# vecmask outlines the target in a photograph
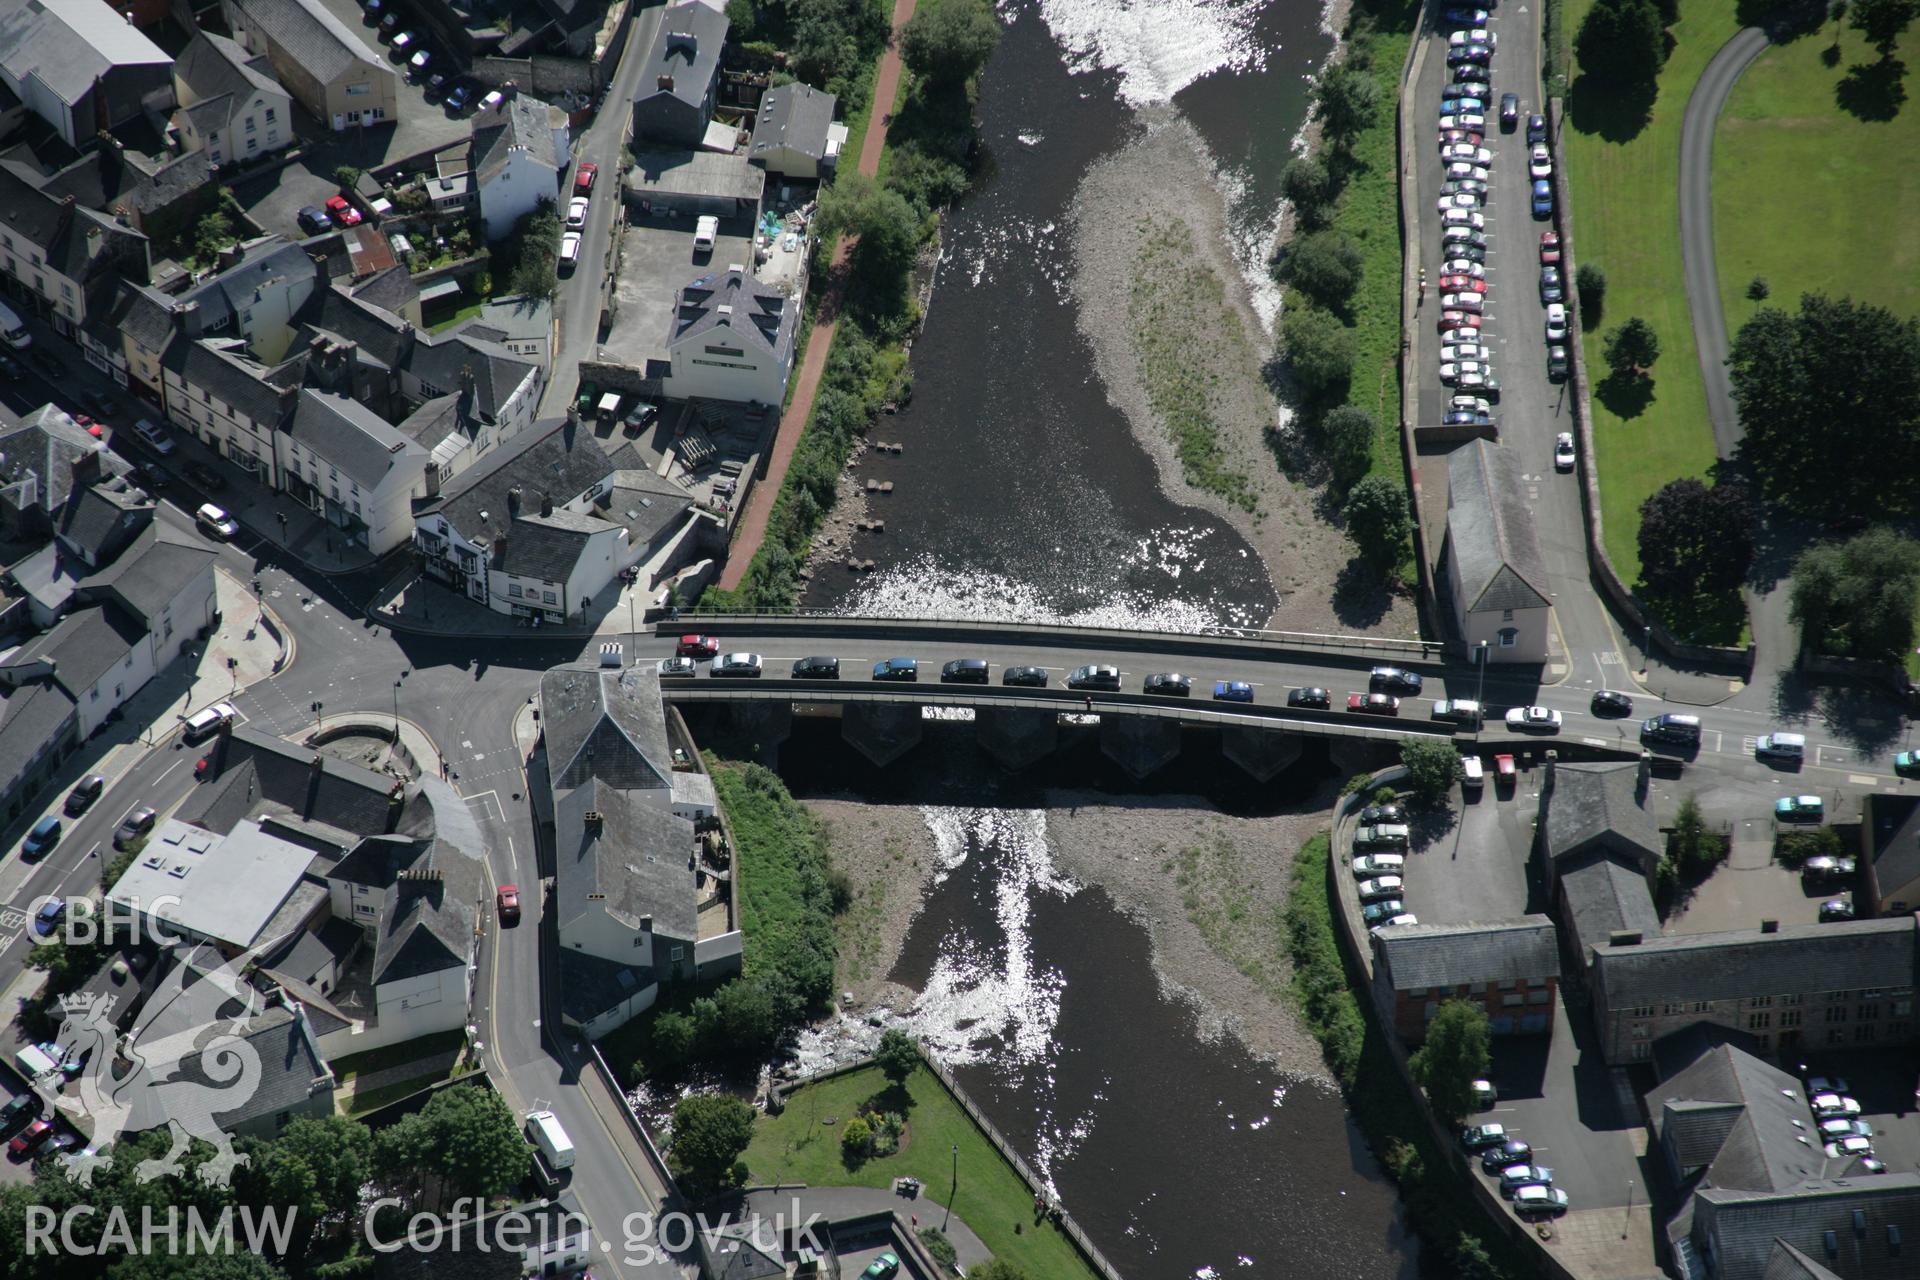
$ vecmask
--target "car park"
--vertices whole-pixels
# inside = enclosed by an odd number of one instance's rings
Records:
[[[1465,243],[1484,248],[1488,247],[1489,241],[1483,229],[1477,228],[1467,225],[1443,226],[1442,241],[1448,252],[1452,251],[1451,246],[1457,243]]]
[[[569,201],[566,222],[568,227],[577,230],[583,228],[590,206],[589,200],[585,197],[576,196]]]
[[[417,81],[427,70],[432,61],[431,51],[424,49],[420,49],[414,53],[408,61],[410,77]]]
[[[65,813],[69,816],[78,816],[86,811],[99,797],[104,791],[106,783],[104,776],[95,774],[82,779],[69,791],[63,806]]]
[[[1481,313],[1484,309],[1484,299],[1480,293],[1453,293],[1442,295],[1440,300],[1443,308],[1471,313]]]
[[[1329,710],[1331,706],[1331,697],[1328,690],[1318,687],[1301,687],[1289,690],[1286,700],[1286,705],[1291,708]]]
[[[1487,289],[1487,284],[1484,278],[1478,278],[1468,275],[1445,275],[1440,278],[1439,287],[1443,293],[1473,293],[1485,295]]]
[[[1871,1157],[1874,1153],[1873,1145],[1868,1138],[1856,1135],[1826,1142],[1823,1148],[1824,1154],[1830,1159],[1840,1159],[1856,1157]]]
[[[1568,335],[1568,319],[1566,309],[1563,303],[1550,303],[1546,308],[1544,323],[1545,340],[1549,343],[1562,342]]]
[[[1489,1123],[1466,1128],[1462,1132],[1460,1141],[1463,1148],[1469,1152],[1476,1152],[1500,1145],[1507,1140],[1508,1135],[1504,1125],[1497,1123]]]
[[[1440,128],[1436,135],[1436,143],[1443,148],[1456,145],[1464,145],[1478,147],[1483,141],[1483,135],[1480,131],[1460,128]]]
[[[1439,368],[1439,378],[1442,383],[1450,386],[1469,385],[1484,386],[1491,373],[1491,366],[1484,362],[1465,362],[1443,363]]]
[[[658,666],[658,675],[662,678],[683,678],[696,676],[698,668],[696,660],[690,657],[676,656],[661,660]]]
[[[702,215],[696,219],[693,246],[697,254],[709,252],[715,247],[719,227],[718,218],[711,215]]]
[[[1807,1096],[1830,1093],[1848,1095],[1852,1092],[1848,1081],[1843,1077],[1828,1077],[1817,1075],[1806,1079],[1805,1083]]]
[[[1450,209],[1479,209],[1484,202],[1484,193],[1476,192],[1459,191],[1451,193],[1444,193],[1436,199],[1436,210],[1443,213]]]
[[[985,660],[974,658],[964,658],[949,661],[941,668],[940,683],[990,684],[989,664]]]
[[[1509,753],[1498,753],[1494,757],[1496,785],[1511,787],[1517,780],[1517,771],[1515,757]]]
[[[1400,897],[1404,883],[1400,876],[1382,876],[1358,882],[1356,889],[1362,902],[1381,901]]]
[[[1493,32],[1482,27],[1469,27],[1450,32],[1448,39],[1449,47],[1455,49],[1471,48],[1484,46],[1491,49],[1497,46],[1497,36]]]
[[[791,677],[795,679],[826,679],[837,680],[841,677],[838,658],[827,656],[809,656],[797,660],[792,664]]]
[[[1470,65],[1456,65],[1450,68],[1454,80],[1443,90],[1447,96],[1460,97],[1469,97],[1485,100],[1491,96],[1492,90],[1488,69],[1484,66]]]
[[[1468,130],[1478,133],[1483,133],[1487,123],[1485,115],[1476,110],[1464,110],[1448,115],[1442,115],[1439,120],[1439,127],[1443,129],[1453,129]]]
[[[1465,162],[1482,166],[1491,165],[1492,153],[1487,148],[1462,142],[1449,144],[1441,149],[1441,160],[1448,162]],[[1480,229],[1481,224],[1475,223],[1475,229]]]
[[[1556,437],[1554,456],[1556,470],[1569,471],[1574,469],[1576,461],[1574,438],[1571,432],[1559,432]]]
[[[710,676],[714,678],[759,678],[762,673],[762,660],[760,654],[737,652],[716,657],[710,670]]]
[[[1438,116],[1444,121],[1447,117],[1462,113],[1478,113],[1484,111],[1486,104],[1483,99],[1469,96],[1444,97],[1439,106]]]
[[[1801,864],[1801,873],[1807,880],[1830,882],[1849,880],[1857,873],[1857,862],[1853,857],[1818,855],[1807,859]]]
[[[1499,1170],[1518,1164],[1531,1163],[1533,1155],[1532,1148],[1526,1140],[1509,1135],[1503,1142],[1480,1153],[1481,1170],[1488,1175],[1497,1174]]]
[[[1487,426],[1494,425],[1494,418],[1487,413],[1474,411],[1454,410],[1444,414],[1442,420],[1443,425],[1464,425]]]
[[[112,837],[113,847],[117,850],[126,850],[151,832],[157,821],[157,811],[151,806],[142,805],[130,811],[117,827]]]
[[[1401,875],[1404,871],[1404,855],[1393,853],[1377,853],[1359,856],[1352,859],[1351,864],[1352,873],[1358,878],[1369,878],[1387,875]]]
[[[1505,1167],[1499,1173],[1499,1191],[1502,1196],[1510,1199],[1522,1187],[1551,1185],[1553,1178],[1552,1170],[1528,1163]]]
[[[1487,22],[1489,15],[1486,9],[1454,7],[1444,10],[1443,16],[1446,23],[1474,27],[1484,26]]]
[[[52,1135],[52,1123],[45,1119],[34,1119],[25,1129],[11,1139],[8,1152],[16,1159],[23,1159],[40,1147]]]
[[[1517,1189],[1512,1197],[1516,1213],[1523,1217],[1542,1217],[1555,1216],[1566,1212],[1571,1204],[1566,1192],[1556,1187],[1535,1184]]]
[[[1367,806],[1357,815],[1357,820],[1363,827],[1389,823],[1397,824],[1406,822],[1406,810],[1400,804],[1390,803],[1388,804]]]
[[[1463,161],[1455,161],[1447,164],[1442,178],[1447,181],[1475,181],[1486,183],[1490,181],[1490,169]]]
[[[1442,247],[1447,260],[1443,263],[1443,270],[1450,272],[1458,269],[1461,263],[1480,266],[1483,275],[1487,251],[1484,246],[1467,244],[1462,242],[1449,242]]]
[[[1529,176],[1534,179],[1548,179],[1552,173],[1552,161],[1548,147],[1543,143],[1536,143],[1531,146],[1529,153]]]
[[[445,106],[451,111],[457,113],[463,111],[471,101],[471,90],[466,84],[457,84],[445,96]]]
[[[675,655],[689,657],[699,660],[711,659],[719,652],[719,642],[718,638],[704,633],[683,634],[676,643]]]
[[[1402,911],[1394,914],[1385,919],[1369,925],[1369,933],[1376,933],[1386,928],[1399,926],[1414,925],[1419,923],[1417,915]]]
[[[1399,708],[1399,699],[1384,693],[1356,693],[1349,694],[1347,701],[1347,709],[1349,713],[1357,713],[1392,716],[1397,715]]]
[[[1520,101],[1517,94],[1509,92],[1502,95],[1500,106],[1500,120],[1503,130],[1511,131],[1517,127],[1519,117]]]
[[[1048,683],[1049,675],[1045,669],[1037,666],[1018,666],[1004,669],[1002,681],[1003,686],[1028,687],[1045,687]]]
[[[1544,178],[1539,178],[1533,181],[1531,191],[1531,207],[1534,218],[1547,218],[1553,214],[1553,196],[1550,182]]]
[[[1490,46],[1483,44],[1472,44],[1449,49],[1447,65],[1451,68],[1466,65],[1483,65],[1490,62],[1493,52]]]
[[[1544,115],[1534,114],[1528,117],[1526,137],[1529,144],[1545,142],[1547,134],[1546,121]]]
[[[493,90],[486,94],[481,100],[478,110],[483,112],[492,110],[502,105],[505,100],[504,94],[498,90]]]
[[[1506,713],[1505,722],[1509,729],[1535,731],[1556,732],[1561,728],[1562,718],[1558,711],[1539,705],[1512,708]]]
[[[1449,341],[1480,341],[1479,331],[1485,327],[1485,317],[1477,312],[1455,311],[1444,311],[1440,319],[1440,330]]]
[[[1382,927],[1405,912],[1405,903],[1397,898],[1365,905],[1362,909],[1363,921],[1370,927]]]
[[[1595,716],[1612,717],[1622,717],[1632,714],[1633,703],[1630,696],[1617,690],[1601,689],[1594,694],[1590,702],[1590,710]]]
[[[1806,823],[1821,823],[1824,815],[1824,803],[1819,795],[1784,796],[1775,802],[1774,811],[1776,820],[1783,822]]]
[[[1564,381],[1569,375],[1570,365],[1567,347],[1555,345],[1548,348],[1547,365],[1547,374],[1550,381],[1557,382]]]
[[[1441,346],[1439,357],[1443,364],[1465,361],[1483,363],[1491,359],[1491,350],[1485,346],[1477,343],[1470,344],[1450,344]]]
[[[1556,265],[1542,265],[1539,270],[1539,293],[1542,304],[1560,303],[1565,301],[1565,290],[1560,268]]]
[[[1462,327],[1441,332],[1439,336],[1441,343],[1445,346],[1465,345],[1469,344],[1476,345],[1480,344],[1484,336],[1480,329]],[[1483,407],[1477,404],[1469,406],[1452,403],[1450,409],[1472,408],[1484,412],[1491,412],[1490,405]],[[1456,396],[1451,398],[1456,401],[1462,397]]]
[[[1481,280],[1486,278],[1486,269],[1483,262],[1466,257],[1449,259],[1441,265],[1441,277],[1458,276]]]
[[[1077,668],[1067,676],[1066,684],[1069,689],[1080,690],[1095,690],[1117,692],[1120,688],[1121,677],[1118,669],[1110,665],[1098,664],[1088,664]]]
[[[917,682],[917,660],[912,658],[898,657],[883,660],[874,664],[871,673],[871,680],[882,682]]]
[[[411,31],[400,31],[392,37],[391,48],[394,53],[403,55],[414,46],[416,38]],[[397,18],[398,14],[390,15],[390,18]]]

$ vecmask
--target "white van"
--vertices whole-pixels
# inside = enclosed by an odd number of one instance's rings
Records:
[[[1463,773],[1462,786],[1465,791],[1478,791],[1483,787],[1485,775],[1484,766],[1480,757],[1476,755],[1467,755],[1462,759]]]
[[[540,1110],[527,1113],[525,1128],[526,1135],[545,1159],[549,1167],[556,1171],[567,1169],[574,1165],[575,1149],[565,1130],[551,1111]]]
[[[1769,759],[1794,764],[1800,763],[1804,758],[1806,739],[1802,734],[1777,732],[1763,736],[1756,741],[1755,757],[1764,761]]]
[[[189,744],[196,744],[231,726],[238,718],[238,711],[229,703],[222,702],[210,705],[186,718],[183,734],[184,740]]]
[[[14,1062],[15,1067],[21,1076],[30,1082],[38,1079],[42,1076],[59,1070],[59,1063],[35,1045],[27,1045],[17,1051]]]
[[[31,336],[25,324],[16,312],[3,302],[0,302],[0,340],[4,340],[6,344],[16,349],[25,349],[31,345]]]
[[[718,217],[711,215],[703,215],[697,218],[694,240],[695,252],[710,252],[715,247],[719,226]]]
[[[562,236],[559,253],[559,268],[562,273],[570,273],[578,264],[581,247],[581,235],[576,232],[567,232]]]

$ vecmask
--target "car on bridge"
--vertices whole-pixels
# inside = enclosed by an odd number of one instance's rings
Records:
[[[1434,702],[1431,719],[1461,724],[1469,727],[1478,727],[1484,718],[1484,709],[1478,701],[1462,699],[1444,699]]]
[[[1330,710],[1331,700],[1329,691],[1319,687],[1301,687],[1290,690],[1287,696],[1286,705],[1291,708],[1326,710]]]
[[[718,652],[719,640],[715,637],[703,634],[688,634],[680,637],[676,647],[676,656],[689,657],[699,660],[712,659]]]
[[[838,658],[827,656],[809,656],[797,660],[792,664],[791,677],[795,679],[824,679],[837,680],[841,677]]]
[[[1382,692],[1366,693],[1356,693],[1349,694],[1347,702],[1347,712],[1391,716],[1397,716],[1401,701],[1396,697]]]
[[[872,668],[871,679],[880,682],[917,682],[917,660],[912,658],[889,658],[876,663]]]
[[[974,658],[949,660],[942,668],[940,679],[942,683],[989,684],[990,680],[989,664],[985,660]]]
[[[1538,705],[1512,708],[1506,713],[1505,722],[1509,729],[1551,733],[1558,732],[1562,724],[1561,714],[1556,710]]]
[[[753,653],[738,652],[716,657],[709,675],[714,678],[759,678],[762,673],[763,665],[761,656]]]
[[[1117,692],[1121,685],[1121,676],[1117,667],[1101,664],[1087,664],[1075,669],[1067,678],[1067,688],[1077,690],[1095,690]]]
[[[685,678],[697,675],[697,664],[694,658],[688,657],[676,656],[661,660],[658,666],[658,675],[662,678]]]
[[[1213,700],[1246,703],[1251,703],[1255,700],[1253,686],[1247,681],[1217,681],[1213,687]]]
[[[1048,673],[1044,668],[1036,666],[1016,666],[1003,669],[1002,686],[1025,687],[1046,687],[1049,679]]]
[[[1369,671],[1369,690],[1415,696],[1421,692],[1424,682],[1420,674],[1393,666],[1377,666]]]
[[[1821,823],[1824,816],[1824,806],[1822,798],[1817,795],[1784,796],[1775,802],[1774,811],[1776,819],[1783,822],[1800,822]]]
[[[1190,677],[1176,672],[1163,672],[1148,676],[1143,682],[1142,692],[1149,695],[1186,698],[1190,696],[1192,691],[1192,681]]]

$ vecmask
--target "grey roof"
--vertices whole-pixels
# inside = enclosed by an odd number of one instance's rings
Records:
[[[0,433],[0,489],[21,484],[31,475],[36,478],[39,493],[36,505],[50,514],[58,512],[71,491],[75,464],[103,453],[103,445],[75,423],[68,413],[48,403],[26,417],[18,426]]]
[[[725,14],[697,0],[689,0],[666,8],[659,23],[654,40],[647,53],[636,94],[636,101],[662,94],[673,96],[695,109],[701,107],[719,66],[720,54],[731,24]]]
[[[309,983],[329,966],[343,968],[360,943],[360,931],[346,921],[330,918],[319,927],[301,930],[264,963],[279,974]]]
[[[299,392],[295,411],[286,429],[293,438],[369,490],[377,488],[403,457],[424,452],[420,445],[351,397],[303,386]]]
[[[21,594],[31,599],[45,614],[54,615],[64,612],[83,579],[87,566],[64,553],[56,541],[48,541],[30,555],[8,567],[6,574]]]
[[[672,769],[657,674],[650,667],[606,668],[583,664],[552,668],[542,677],[540,697],[547,766],[555,793],[577,788],[597,777],[623,789],[667,789]]]
[[[746,155],[690,150],[653,150],[636,152],[634,166],[625,179],[626,188],[637,198],[647,199],[666,196],[733,199],[758,202],[764,193],[767,171],[750,163]]]
[[[155,521],[112,564],[80,582],[80,590],[94,599],[109,596],[121,602],[131,613],[151,623],[196,577],[209,574],[217,553],[212,546],[194,534]]]
[[[716,1280],[784,1280],[788,1273],[778,1242],[782,1234],[770,1224],[756,1220],[732,1223],[702,1235],[700,1241],[704,1274]]]
[[[1662,927],[1643,871],[1610,858],[1597,857],[1563,872],[1559,881],[1571,918],[1569,922],[1583,954],[1586,948],[1605,945],[1616,931],[1636,931],[1646,938],[1657,937]]]
[[[556,892],[560,927],[586,914],[603,909],[637,931],[648,916],[655,934],[689,943],[697,940],[697,875],[693,862],[693,829],[690,823],[642,796],[597,777],[557,797],[555,841]],[[584,821],[589,811],[602,815],[597,830]]]
[[[613,468],[591,431],[562,417],[538,421],[531,430],[522,431],[452,479],[437,498],[423,503],[416,514],[442,514],[466,539],[482,546],[501,536],[518,537],[515,518],[537,515],[545,498],[558,507],[576,499],[613,473]],[[509,494],[519,490],[517,514]]]
[[[116,604],[110,603],[76,610],[59,621],[53,628],[23,645],[0,664],[0,670],[50,658],[55,664],[55,679],[78,699],[115,667],[123,663],[148,632]]]
[[[66,211],[59,201],[44,194],[37,185],[25,180],[9,166],[0,166],[0,215],[7,230],[50,253],[67,221]],[[4,39],[4,30],[0,28],[0,40]]]
[[[212,762],[209,780],[193,791],[176,816],[215,829],[226,830],[261,806],[306,822],[322,822],[350,837],[384,833],[394,829],[398,784],[387,776],[240,725],[219,736],[208,756]]]
[[[153,497],[125,477],[116,475],[84,487],[71,497],[61,514],[58,530],[59,540],[89,565],[100,564],[151,520],[155,509]]]
[[[258,820],[240,820],[224,835],[192,825],[174,816],[163,821],[108,892],[115,902],[134,904],[190,934],[247,948],[262,940],[262,932],[303,878],[314,857],[312,850],[282,839]]]
[[[1639,765],[1634,762],[1555,761],[1550,767],[1547,787],[1542,791],[1541,804],[1546,811],[1544,825],[1545,847],[1556,865],[1599,846],[1641,864],[1649,858],[1657,858],[1663,847],[1656,823],[1639,800]]]
[[[1674,1001],[1722,1001],[1758,995],[1808,994],[1914,985],[1916,924],[1911,916],[1889,919],[1783,926],[1771,934],[1755,930],[1663,936],[1630,946],[1604,947],[1595,952],[1593,967],[1610,1010]]]
[[[490,422],[496,420],[502,408],[537,368],[536,364],[500,345],[462,332],[437,335],[422,335],[405,358],[405,370],[445,392],[460,394],[469,401],[463,407],[466,412]],[[463,378],[470,373],[472,380],[470,396]]]
[[[264,58],[256,57],[227,37],[201,31],[196,33],[175,61],[175,78],[186,85],[190,97],[202,104],[223,103],[224,113],[218,120],[221,127],[230,121],[256,91],[285,97],[286,91],[272,75]]]
[[[423,402],[396,425],[396,429],[430,451],[455,433],[473,435],[476,425],[462,412],[460,395],[450,393]]]
[[[1880,896],[1886,898],[1920,878],[1920,796],[1869,793],[1866,798],[1865,819],[1871,838],[1871,866]]]
[[[1526,492],[1516,453],[1478,438],[1448,454],[1449,493],[1448,508],[1449,537],[1458,566],[1465,609],[1470,612],[1549,607],[1549,581],[1534,532],[1533,517],[1526,504]]]
[[[293,60],[309,70],[322,84],[332,82],[352,68],[356,60],[384,73],[393,74],[367,44],[317,0],[225,0],[243,16],[243,23],[257,30]]]
[[[480,875],[474,859],[435,840],[383,834],[363,841],[329,873],[328,877],[381,890],[379,926],[375,933],[371,972],[376,983],[393,982],[466,965],[471,952],[472,904],[480,894]]]
[[[249,308],[265,288],[279,288],[289,281],[314,282],[318,268],[301,242],[291,242],[274,233],[246,243],[239,262],[206,278],[199,286],[180,295],[180,303],[198,303],[202,326],[208,331],[229,320],[237,321],[240,313]]]
[[[1817,1262],[1789,1243],[1775,1238],[1761,1280],[1843,1280],[1838,1274]]]
[[[268,367],[203,339],[196,340],[178,333],[165,349],[161,362],[164,368],[180,377],[190,388],[203,389],[267,431],[279,427],[293,408],[293,398],[287,389],[277,387],[267,380]]]
[[[553,311],[551,302],[523,295],[506,295],[482,302],[479,313],[462,324],[454,331],[502,345],[510,341],[551,340],[553,325]]]
[[[106,332],[125,334],[148,352],[161,353],[173,337],[172,299],[151,287],[123,281],[117,285],[117,293],[110,308],[102,316]],[[91,316],[88,323],[96,323]]]
[[[1375,935],[1375,951],[1388,968],[1396,991],[1559,976],[1559,961],[1553,924],[1546,916],[1532,915],[1517,920],[1449,925],[1406,925]]]
[[[1910,1280],[1915,1273],[1913,1240],[1920,1236],[1920,1174],[1901,1172],[1865,1177],[1838,1178],[1775,1191],[1751,1191],[1704,1185],[1694,1192],[1694,1235],[1713,1239],[1719,1280],[1760,1280],[1781,1241],[1808,1257],[1826,1259],[1845,1280]]]
[[[743,270],[731,269],[721,273],[705,275],[682,287],[676,301],[676,315],[668,346],[681,346],[722,326],[748,344],[784,360],[791,352],[795,334],[797,309],[795,301],[764,285]]]
[[[473,117],[470,171],[483,183],[492,179],[505,165],[513,151],[524,151],[531,160],[557,174],[560,164],[553,133],[556,123],[564,127],[566,115],[557,108],[531,95],[514,92],[496,106]]]
[[[397,313],[402,308],[419,299],[420,290],[404,266],[395,265],[375,272],[352,286],[352,297]]]
[[[0,784],[8,784],[20,777],[28,762],[40,756],[49,743],[71,730],[75,721],[76,699],[54,681],[36,680],[9,690],[0,689]]]
[[[259,1081],[252,1091],[229,1091],[235,1106],[212,1113],[218,1124],[229,1132],[256,1121],[270,1120],[285,1111],[308,1115],[313,1109],[305,1105],[319,1092],[331,1096],[336,1083],[308,1030],[288,1007],[276,1004],[251,1017],[236,1034],[252,1048],[259,1063]],[[207,1072],[206,1043],[230,1028],[226,1016],[238,1015],[244,1006],[236,999],[218,1008],[223,1017],[209,1026],[177,1059],[169,1055],[147,1065],[173,1079],[193,1081],[215,1091],[226,1081]],[[127,1127],[132,1131],[161,1125],[170,1117],[150,1109],[160,1097],[156,1094],[144,1100],[149,1106],[137,1105]],[[150,1042],[153,1034],[147,1033],[142,1042]]]
[[[837,101],[836,96],[795,81],[772,89],[764,95],[754,122],[750,156],[760,160],[776,149],[788,149],[820,160],[826,155],[828,128],[832,122]]]
[[[366,299],[353,299],[345,283],[336,281],[330,288],[318,288],[294,316],[300,326],[293,347],[300,349],[309,346],[317,331],[355,343],[363,359],[389,370],[398,370],[414,345],[413,327],[403,319]]]
[[[678,482],[645,469],[621,469],[612,474],[610,483],[591,502],[590,509],[601,518],[627,528],[630,546],[643,547],[652,542],[662,530],[681,521],[692,505],[692,495]]]
[[[591,537],[607,527],[604,523],[566,511],[556,510],[550,515],[523,515],[512,523],[503,554],[496,558],[496,567],[508,574],[556,583],[563,582],[570,576]]]
[[[38,80],[69,107],[81,101],[100,78],[119,65],[165,64],[169,58],[150,39],[101,0],[9,0],[0,6],[0,66],[10,81]]]
[[[1686,1069],[1649,1092],[1645,1105],[1655,1131],[1683,1177],[1705,1168],[1706,1181],[1717,1187],[1745,1190],[1780,1190],[1823,1177],[1828,1163],[1810,1126],[1811,1114],[1798,1081],[1788,1073],[1738,1049],[1725,1046],[1712,1049]]]

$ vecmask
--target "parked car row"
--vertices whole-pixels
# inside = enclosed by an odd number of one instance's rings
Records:
[[[1888,1167],[1876,1156],[1872,1140],[1875,1135],[1874,1126],[1860,1118],[1863,1107],[1849,1094],[1847,1080],[1837,1077],[1812,1076],[1805,1080],[1806,1098],[1827,1159],[1855,1162],[1858,1173],[1884,1174]]]
[[[1534,1152],[1529,1143],[1513,1134],[1498,1122],[1469,1127],[1462,1131],[1461,1142],[1466,1151],[1479,1156],[1482,1173],[1497,1180],[1499,1194],[1513,1203],[1516,1214],[1524,1219],[1557,1216],[1566,1212],[1571,1206],[1566,1192],[1553,1185],[1553,1170],[1534,1164]]]
[[[1417,917],[1407,910],[1403,898],[1406,857],[1410,842],[1410,829],[1406,824],[1406,814],[1399,804],[1369,806],[1360,812],[1352,843],[1351,871],[1356,880],[1356,890],[1360,900],[1363,920],[1371,933],[1392,926],[1418,924]]]
[[[1444,11],[1451,79],[1439,104],[1437,140],[1445,173],[1436,209],[1442,225],[1442,253],[1437,285],[1440,303],[1438,373],[1441,382],[1459,392],[1449,402],[1444,420],[1447,424],[1493,425],[1491,402],[1500,394],[1483,328],[1487,291],[1486,208],[1490,199],[1492,152],[1483,145],[1493,105],[1490,66],[1498,37],[1490,28],[1487,9],[1452,8]],[[1517,121],[1518,98],[1507,93],[1498,106],[1502,130],[1511,131]],[[1373,707],[1353,706],[1349,710],[1381,712]]]

